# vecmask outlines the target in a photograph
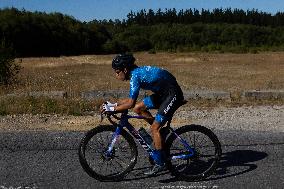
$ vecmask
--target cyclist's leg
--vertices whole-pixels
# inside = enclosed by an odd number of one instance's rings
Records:
[[[161,151],[163,157],[164,152],[163,151],[164,142],[162,136],[161,138],[160,130],[165,124],[167,121],[171,119],[174,113],[178,108],[180,104],[183,99],[183,95],[180,95],[180,93],[178,93],[172,92],[174,93],[169,93],[169,97],[168,95],[161,104],[155,118],[155,120],[151,127],[151,131],[153,136],[154,144],[156,150]]]
[[[165,162],[166,164],[166,157],[165,152],[163,148],[163,144],[164,142],[162,137],[161,136],[160,132],[160,128],[172,117],[174,113],[178,108],[182,100],[184,99],[183,94],[179,86],[175,86],[177,87],[171,88],[166,95],[159,96],[159,98],[154,98],[153,103],[154,101],[157,109],[157,105],[158,107],[158,111],[156,115],[155,120],[151,126],[151,132],[153,137],[155,149],[156,149],[154,153],[155,153],[156,158],[154,158],[156,164],[153,168],[153,169],[148,172],[144,173],[147,175],[153,175],[165,169],[166,167]]]
[[[143,99],[143,101],[137,103],[134,108],[133,111],[139,115],[143,116],[147,119],[145,119],[151,126],[153,123],[155,118],[152,115],[148,110],[151,109],[155,109],[160,106],[158,105],[160,104],[159,101],[160,98],[158,94],[152,94],[152,95],[147,97]]]
[[[172,90],[166,95],[162,95],[154,94],[148,97],[144,98],[142,104],[141,102],[141,107],[145,107],[149,109],[159,108],[158,112],[151,126],[151,133],[153,137],[154,145],[156,150],[162,150],[163,146],[163,143],[162,138],[160,133],[160,129],[172,115],[174,111],[178,108],[178,105],[180,101],[180,97],[179,93],[176,93],[176,90]]]
[[[159,131],[161,127],[162,126],[160,122],[158,122],[155,120],[151,126],[151,132],[153,137],[154,145],[156,150],[162,150],[163,145],[161,136]]]
[[[147,109],[147,107],[144,103],[143,101],[136,103],[135,108],[134,106],[133,111],[139,115],[144,117],[146,118],[145,121],[146,121],[151,125],[152,125],[155,118],[152,115]]]
[[[144,173],[146,175],[154,175],[161,171],[165,170],[166,168],[165,156],[165,152],[163,151],[162,138],[159,131],[161,124],[155,120],[151,126],[151,131],[153,138],[155,150],[152,157],[153,157],[155,164],[152,168]]]
[[[165,152],[163,148],[164,144],[163,138],[162,138],[160,133],[160,129],[172,116],[175,111],[179,106],[180,100],[183,99],[183,96],[175,93],[169,93],[169,95],[165,97],[162,96],[160,99],[162,99],[162,103],[159,105],[159,109],[157,114],[155,118],[155,120],[151,126],[151,133],[153,137],[154,145],[155,149],[154,154],[155,166],[149,171],[143,174],[149,175],[153,175],[163,170],[165,170],[166,166],[166,156]]]

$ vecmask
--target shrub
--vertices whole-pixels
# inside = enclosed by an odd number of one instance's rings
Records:
[[[16,75],[19,71],[20,70],[20,66],[17,64],[15,62],[13,49],[10,47],[6,47],[5,43],[3,41],[0,46],[0,85],[7,85],[15,81]]]

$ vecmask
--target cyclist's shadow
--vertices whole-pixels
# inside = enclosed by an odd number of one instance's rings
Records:
[[[264,152],[255,151],[251,150],[236,150],[231,152],[223,153],[221,159],[221,160],[215,174],[208,178],[203,180],[204,181],[212,180],[216,180],[239,175],[255,170],[258,166],[252,162],[260,161],[268,156],[268,154]],[[174,177],[168,179],[162,180],[159,181],[163,183],[167,183],[174,182],[179,180],[179,179]]]

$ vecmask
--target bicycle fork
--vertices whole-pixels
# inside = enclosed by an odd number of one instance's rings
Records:
[[[120,135],[121,131],[121,127],[116,127],[116,129],[111,138],[111,141],[109,145],[108,144],[108,148],[106,152],[105,152],[107,157],[111,157],[112,156],[114,152],[113,151],[114,146]]]

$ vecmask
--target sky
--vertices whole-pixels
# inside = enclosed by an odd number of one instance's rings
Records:
[[[72,16],[77,20],[89,22],[95,19],[97,20],[110,19],[114,20],[117,19],[121,20],[123,19],[127,19],[127,14],[131,11],[137,12],[143,9],[150,9],[157,11],[160,7],[163,12],[166,9],[174,8],[178,11],[182,9],[196,9],[201,10],[202,8],[212,10],[215,8],[226,8],[231,7],[232,9],[236,8],[246,10],[257,9],[257,10],[274,14],[277,12],[284,12],[284,0],[0,0],[0,9],[13,7],[20,10],[24,9],[27,11],[37,11],[49,13],[54,12],[58,12]]]

